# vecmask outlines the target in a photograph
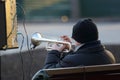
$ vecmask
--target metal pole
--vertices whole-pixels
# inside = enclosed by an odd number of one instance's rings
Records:
[[[73,20],[75,20],[79,18],[80,16],[80,8],[79,10],[80,6],[79,4],[81,4],[79,2],[81,1],[77,0],[71,0],[71,16]]]

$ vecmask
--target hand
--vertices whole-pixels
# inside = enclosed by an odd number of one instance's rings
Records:
[[[72,46],[72,41],[71,40],[67,35],[63,35],[62,37],[61,35],[62,40],[66,42],[69,42]],[[68,45],[64,45],[65,47],[65,49],[69,49],[71,47]]]
[[[62,41],[70,42],[71,44],[71,42],[70,38],[66,35],[64,35],[60,37],[64,40]]]
[[[52,50],[56,50],[60,52],[62,52],[66,47],[66,45],[62,44],[53,44],[52,46]]]
[[[65,49],[69,49],[69,45],[65,44],[58,44],[60,43],[52,45],[52,50],[56,50],[60,52],[64,51]],[[63,41],[71,43],[71,41],[69,37],[65,35],[61,36],[61,38]]]

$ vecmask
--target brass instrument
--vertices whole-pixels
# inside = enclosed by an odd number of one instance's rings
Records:
[[[65,48],[65,52],[69,52],[71,50],[71,46],[70,42],[61,41],[55,40],[44,38],[42,37],[40,33],[36,32],[37,33],[32,34],[31,42],[35,47],[39,45],[40,45],[41,42],[48,42],[48,45],[47,44],[46,48],[48,51],[52,50],[52,48],[49,44],[52,43],[60,44],[64,44],[69,46],[69,49],[66,50]]]

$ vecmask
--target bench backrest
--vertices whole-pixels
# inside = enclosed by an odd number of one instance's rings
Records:
[[[42,70],[43,74],[42,77],[43,75],[43,80],[120,80],[120,64],[109,64],[107,65],[103,65],[87,66],[74,67],[64,68],[60,68],[48,69],[44,69]]]

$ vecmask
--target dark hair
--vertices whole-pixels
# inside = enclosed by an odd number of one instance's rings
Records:
[[[77,42],[84,43],[92,41],[98,40],[98,33],[97,26],[93,23],[92,19],[85,19],[83,20],[81,22],[81,20],[76,23],[73,27],[72,38],[76,40]]]

